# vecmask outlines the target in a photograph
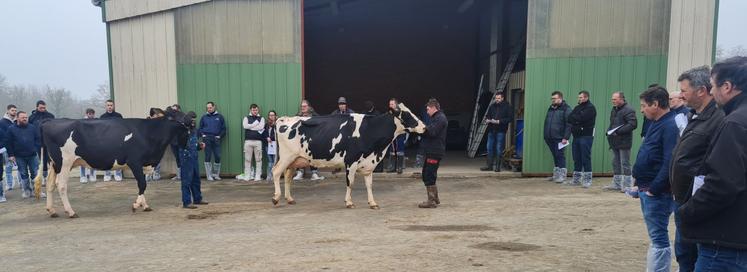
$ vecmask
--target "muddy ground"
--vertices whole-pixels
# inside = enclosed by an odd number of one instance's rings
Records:
[[[374,182],[374,194],[381,210],[368,210],[364,184],[361,179],[354,185],[353,199],[359,208],[346,210],[343,200],[345,189],[342,179],[329,179],[319,183],[299,183],[293,188],[298,205],[273,207],[270,201],[273,190],[271,184],[248,184],[225,180],[203,185],[203,194],[210,204],[195,210],[180,209],[180,184],[167,181],[150,183],[146,195],[154,211],[131,213],[130,208],[137,191],[135,181],[82,184],[70,179],[71,204],[81,218],[49,218],[44,211],[44,201],[22,200],[18,189],[9,192],[7,203],[0,204],[0,270],[11,271],[360,271],[643,271],[648,242],[638,202],[619,193],[602,191],[600,181],[590,190],[555,185],[539,179],[514,179],[474,178],[470,179],[443,179],[438,182],[442,205],[436,209],[418,209],[416,204],[426,198],[422,183],[413,179],[378,180]],[[58,197],[55,193],[56,209],[64,216]]]

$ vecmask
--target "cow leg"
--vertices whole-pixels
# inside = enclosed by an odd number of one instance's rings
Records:
[[[46,209],[50,217],[56,218],[58,216],[53,206],[53,192],[55,187],[56,179],[56,173],[52,164],[50,163],[48,167],[50,170],[48,173],[48,183],[46,187],[47,193],[46,205]]]
[[[295,158],[290,159],[288,155],[280,156],[280,160],[274,165],[272,171],[274,187],[275,191],[272,199],[273,205],[277,205],[280,199],[281,195],[280,183],[280,179],[285,171],[285,180],[287,185],[290,176],[288,173],[288,168]]]
[[[284,179],[285,183],[285,196],[286,200],[289,205],[295,205],[296,203],[294,199],[292,198],[291,193],[291,187],[293,174],[296,170],[292,168],[288,168],[285,173]]]
[[[58,191],[66,213],[70,218],[77,218],[78,216],[71,207],[68,197],[67,193],[68,185],[68,177],[70,170],[73,167],[69,164],[63,162],[61,170],[59,174],[56,178],[57,185]],[[48,199],[53,196],[48,195]],[[50,186],[48,184],[48,192]]]
[[[134,166],[137,164],[128,164],[128,165],[137,181],[138,187],[139,193],[138,191],[138,196],[132,208],[132,212],[135,212],[137,208],[142,207],[144,212],[148,212],[152,210],[148,205],[145,199],[144,193],[146,189],[146,183],[142,165],[140,167]]]
[[[372,209],[379,209],[378,205],[375,201],[372,192],[372,183],[373,173],[369,173],[364,176],[366,188],[367,188],[368,200],[369,207]]]
[[[352,197],[351,195],[352,191],[352,187],[354,183],[356,170],[348,168],[346,171],[347,187],[347,189],[345,199],[346,207],[349,208],[355,208],[355,206],[353,202],[352,201]]]

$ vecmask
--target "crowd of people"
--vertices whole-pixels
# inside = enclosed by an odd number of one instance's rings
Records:
[[[636,113],[628,103],[623,92],[614,92],[611,97],[610,124],[604,132],[611,150],[613,174],[612,182],[604,189],[622,192],[638,199],[650,241],[647,257],[647,271],[670,271],[672,250],[668,233],[669,218],[674,214],[676,231],[674,253],[681,271],[747,271],[747,193],[747,95],[743,91],[747,84],[747,57],[733,57],[709,67],[696,67],[682,73],[678,79],[679,91],[669,92],[662,86],[653,83],[638,97],[644,121],[641,134],[642,140],[634,166],[630,160],[634,132],[638,126]],[[590,101],[590,92],[583,90],[578,93],[578,104],[572,108],[565,101],[562,91],[553,91],[545,119],[543,135],[554,161],[553,175],[548,180],[561,184],[591,188],[593,175],[591,153],[595,133],[596,108]],[[56,118],[46,108],[45,101],[37,101],[35,110],[29,114],[9,104],[0,123],[0,152],[3,156],[0,167],[0,178],[5,171],[5,189],[0,191],[0,202],[6,202],[5,193],[21,185],[22,198],[30,197],[35,189],[29,184],[38,171],[41,143],[39,126],[44,120]],[[197,152],[204,149],[206,179],[210,181],[221,180],[221,144],[227,133],[225,118],[219,113],[215,102],[207,102],[205,113],[194,126],[186,147],[171,146],[179,169],[175,179],[182,179],[183,207],[191,209],[208,203],[201,198]],[[261,182],[263,178],[272,179],[272,167],[277,155],[275,128],[277,113],[271,109],[264,118],[258,105],[252,104],[242,122],[244,133],[244,172],[237,176],[237,180]],[[437,170],[444,155],[447,120],[436,100],[432,98],[427,104],[423,118],[427,125],[418,154],[428,198],[418,207],[435,208],[440,202],[436,185]],[[487,111],[487,161],[483,171],[500,171],[506,132],[513,119],[513,108],[505,101],[503,93],[496,93]],[[388,171],[402,173],[407,134],[394,139],[389,151],[390,157]],[[300,102],[298,116],[310,117],[318,115],[306,99]],[[115,109],[114,101],[107,100],[105,113],[98,118],[123,118]],[[337,99],[338,108],[330,114],[351,114],[346,97]],[[81,184],[96,180],[95,170],[81,167]],[[569,180],[565,154],[567,145],[571,145],[574,167]],[[122,180],[122,171],[106,171],[103,180]],[[310,166],[311,181],[324,179],[316,168]],[[162,118],[165,112],[154,107],[147,118]],[[364,113],[373,115],[380,114],[369,100]],[[396,111],[399,100],[389,99],[389,111]],[[298,169],[293,179],[302,180],[307,169]],[[87,108],[84,119],[95,119],[95,111]],[[149,179],[160,180],[160,164]],[[171,110],[182,111],[180,105],[172,105]],[[262,168],[264,158],[268,161],[266,169]],[[48,166],[42,165],[45,177]],[[12,173],[17,166],[17,179]]]

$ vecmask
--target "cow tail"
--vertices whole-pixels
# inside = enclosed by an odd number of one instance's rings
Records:
[[[46,157],[44,151],[45,149],[42,143],[41,153],[40,151],[41,157],[41,163],[38,168],[36,176],[34,180],[34,194],[37,200],[40,199],[41,190],[43,177],[43,166],[45,162],[46,164]]]

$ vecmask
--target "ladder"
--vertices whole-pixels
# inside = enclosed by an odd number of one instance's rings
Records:
[[[480,146],[483,137],[487,128],[487,124],[486,122],[488,111],[486,110],[478,126],[476,126],[475,121],[477,118],[477,114],[479,106],[479,95],[475,107],[475,112],[474,116],[468,144],[468,157],[474,158]],[[510,57],[505,67],[502,75],[496,87],[495,92],[491,91],[492,94],[504,92],[511,74],[516,63],[523,48],[525,39],[522,39],[522,42],[514,47]],[[493,105],[495,100],[491,98],[487,108]]]
[[[482,74],[480,78],[477,96],[476,97],[476,105],[479,105],[479,99],[482,97],[483,89],[483,83],[485,74]],[[473,116],[470,127],[472,128],[476,127],[478,120],[479,106],[476,106],[474,109]],[[468,143],[471,143],[473,138],[476,137],[476,133],[475,135],[476,130],[472,129],[469,134]]]

